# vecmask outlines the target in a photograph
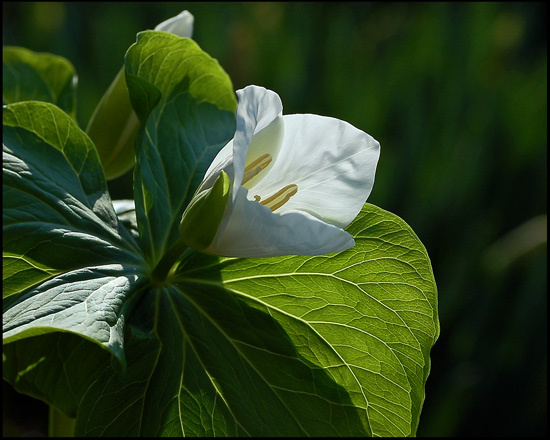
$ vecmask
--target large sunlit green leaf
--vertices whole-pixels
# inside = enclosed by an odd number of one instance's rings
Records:
[[[143,123],[137,138],[134,183],[137,219],[142,245],[149,260],[154,264],[179,237],[178,226],[185,208],[202,179],[206,170],[217,153],[234,135],[236,98],[229,78],[217,62],[199,48],[193,40],[158,31],[147,31],[138,34],[137,42],[128,50],[125,60],[126,68],[126,78],[133,106]]]
[[[74,118],[76,111],[76,92],[77,78],[73,65],[63,57],[47,53],[37,53],[24,48],[16,47],[3,47],[3,104],[9,104],[24,101],[41,101],[55,104]]]
[[[436,288],[430,263],[424,247],[409,227],[399,217],[370,205],[366,206],[349,228],[357,243],[355,248],[338,254],[312,257],[294,256],[259,259],[218,258],[194,252],[181,266],[178,274],[164,287],[151,290],[143,296],[131,320],[131,337],[127,346],[128,368],[125,376],[116,375],[109,366],[84,396],[77,420],[76,434],[100,436],[179,436],[183,435],[326,436],[414,436],[424,398],[424,387],[430,368],[429,352],[439,334]]]

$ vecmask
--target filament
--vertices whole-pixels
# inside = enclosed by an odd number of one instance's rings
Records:
[[[298,190],[298,186],[294,184],[291,184],[286,186],[273,195],[262,201],[259,201],[259,196],[254,196],[256,200],[263,205],[268,207],[272,212],[279,208],[289,201],[292,196],[296,194]]]
[[[248,181],[257,175],[271,163],[272,159],[271,155],[265,154],[255,160],[245,167],[243,176],[242,185],[246,184]]]

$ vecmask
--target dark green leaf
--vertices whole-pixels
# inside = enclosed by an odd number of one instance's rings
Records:
[[[42,400],[49,404],[54,404],[70,416],[75,417],[82,396],[92,382],[109,364],[110,355],[98,345],[74,334],[63,332],[56,332],[36,337],[32,337],[9,344],[3,346],[3,378],[16,388],[20,392]]]
[[[125,61],[128,87],[134,108],[143,121],[138,137],[136,148],[136,166],[134,176],[137,221],[144,250],[151,264],[156,263],[173,243],[179,239],[178,226],[185,208],[215,155],[234,136],[236,99],[229,78],[217,62],[201,50],[193,40],[162,32],[149,31],[138,34],[138,41],[128,50]]]
[[[4,296],[19,292],[55,275],[72,269],[114,262],[136,264],[139,260],[136,246],[130,234],[119,228],[96,151],[88,138],[65,113],[52,104],[33,102],[24,102],[6,106],[3,113],[3,214]]]
[[[55,104],[74,118],[76,111],[76,90],[77,78],[74,68],[70,62],[64,58],[47,53],[37,53],[24,48],[16,47],[3,47],[3,104],[9,104],[24,101],[41,101]]]
[[[3,344],[56,331],[67,331],[78,334],[101,345],[117,357],[123,366],[125,362],[123,349],[124,339],[124,327],[127,315],[132,309],[132,297],[144,285],[144,278],[137,275],[141,272],[139,267],[114,264],[97,267],[89,267],[65,273],[45,282],[34,288],[13,296],[4,301],[3,323]]]
[[[122,350],[124,317],[130,306],[126,301],[144,281],[139,276],[145,269],[133,238],[127,230],[119,225],[109,195],[96,151],[88,138],[65,113],[53,104],[36,102],[22,102],[4,107],[3,154],[3,256],[4,266],[3,295],[3,342],[8,343],[28,337],[56,331],[67,331],[79,334],[100,344],[114,354],[124,365],[124,354]]]

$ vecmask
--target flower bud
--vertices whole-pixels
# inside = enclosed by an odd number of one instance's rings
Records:
[[[193,15],[186,10],[185,10],[176,16],[169,19],[161,23],[155,27],[155,30],[163,31],[171,33],[177,35],[181,37],[191,38],[193,30],[194,19]]]

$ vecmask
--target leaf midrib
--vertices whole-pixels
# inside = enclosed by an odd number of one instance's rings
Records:
[[[261,374],[233,341],[207,312],[188,296],[178,289],[178,291],[182,292],[187,300],[197,308],[203,315],[226,339],[235,350],[241,357],[264,382],[272,391],[273,395],[277,397],[280,402],[295,421],[305,435],[307,435],[307,431],[303,427],[290,408],[288,408],[283,399],[279,395],[266,378]],[[182,331],[185,335],[184,325],[178,318]],[[196,354],[199,360],[200,356],[197,350],[191,344]],[[219,396],[223,399],[223,394]],[[237,418],[234,419],[238,424]],[[204,372],[207,372],[206,367]],[[174,312],[176,317],[177,313]],[[205,366],[201,362],[201,365]],[[241,427],[243,426],[239,423]]]

